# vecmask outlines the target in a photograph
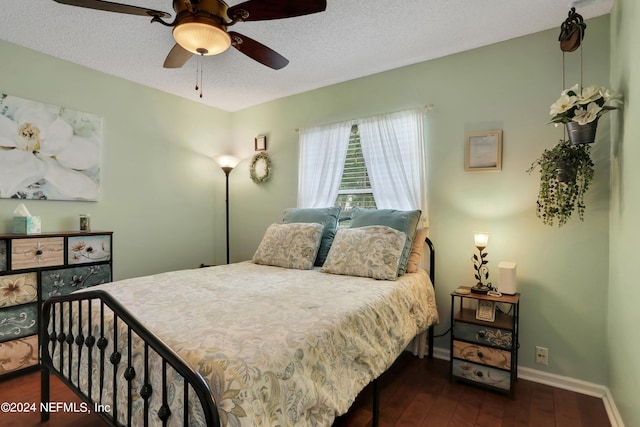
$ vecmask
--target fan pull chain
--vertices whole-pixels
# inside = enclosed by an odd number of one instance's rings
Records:
[[[199,70],[200,66],[200,57],[198,57],[197,60],[196,77],[196,81],[195,88],[196,92],[199,88],[198,79]]]
[[[197,59],[196,78],[195,91],[201,90],[200,91],[199,97],[201,98],[203,97],[202,84],[203,66],[202,68],[201,59],[203,55],[202,53]]]

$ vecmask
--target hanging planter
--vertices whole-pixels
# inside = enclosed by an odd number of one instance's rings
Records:
[[[578,125],[592,125],[592,131],[594,136],[591,142],[595,139],[595,130],[598,119],[608,112],[618,108],[615,104],[621,102],[622,96],[618,93],[610,89],[603,87],[591,86],[580,89],[579,85],[575,84],[572,88],[562,91],[560,98],[550,106],[551,123],[567,124],[567,130]],[[582,129],[576,133],[587,133],[586,128],[577,128]]]
[[[555,176],[549,174],[549,179],[556,179],[560,183],[570,183],[575,182],[577,174],[577,169],[573,165],[569,164],[566,160],[562,158],[558,158],[557,160],[553,160],[551,161],[555,163]],[[550,163],[551,168],[554,164]]]
[[[595,139],[598,121],[598,117],[595,120],[589,123],[581,124],[577,122],[573,121],[569,122],[565,124],[567,132],[568,138],[571,144],[589,144],[594,143]]]
[[[533,162],[528,171],[530,173],[538,168],[540,172],[540,184],[537,202],[536,215],[542,219],[543,223],[553,226],[555,222],[559,226],[564,225],[570,218],[574,211],[578,212],[580,220],[584,219],[585,206],[584,196],[593,178],[594,172],[594,164],[590,156],[590,145],[586,144],[574,145],[562,140],[551,149],[545,149],[541,156]]]
[[[540,184],[537,202],[537,215],[545,224],[562,226],[569,220],[573,212],[577,210],[580,220],[583,220],[585,211],[584,196],[594,175],[594,164],[590,156],[590,146],[595,140],[599,118],[611,110],[616,109],[623,96],[608,88],[595,86],[582,87],[582,48],[580,54],[580,83],[562,91],[559,99],[550,106],[551,123],[565,124],[565,137],[551,149],[545,149],[541,156],[533,162],[528,170],[529,174],[538,167],[540,171]],[[565,52],[572,52],[579,48],[584,37],[586,26],[582,17],[572,7],[567,19],[563,22],[559,39],[562,52],[563,68],[562,87],[565,88]]]

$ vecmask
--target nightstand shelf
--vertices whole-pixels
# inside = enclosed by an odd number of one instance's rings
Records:
[[[451,353],[450,359],[451,363],[450,376],[451,380],[459,380],[475,384],[495,390],[508,393],[514,398],[514,387],[517,375],[518,331],[520,294],[506,295],[499,297],[480,294],[461,294],[454,292],[451,295],[451,323],[452,327],[450,347]],[[494,321],[479,320],[476,316],[476,308],[470,306],[487,301],[497,304]]]

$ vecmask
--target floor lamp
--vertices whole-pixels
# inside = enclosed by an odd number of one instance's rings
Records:
[[[225,174],[225,201],[226,223],[226,263],[229,264],[230,263],[229,242],[229,175],[241,160],[241,159],[233,156],[227,155],[220,156],[216,156],[215,160],[221,168]]]

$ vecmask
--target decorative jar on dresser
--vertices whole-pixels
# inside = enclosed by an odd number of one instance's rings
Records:
[[[514,398],[514,388],[517,377],[518,349],[518,330],[520,294],[496,296],[481,294],[452,292],[451,297],[451,357],[450,378],[468,382],[507,393]]]
[[[112,232],[95,232],[75,232],[45,233],[25,235],[19,234],[0,234],[0,379],[11,376],[23,371],[37,368],[39,363],[38,332],[41,303],[50,296],[67,294],[77,290],[112,281]]]

